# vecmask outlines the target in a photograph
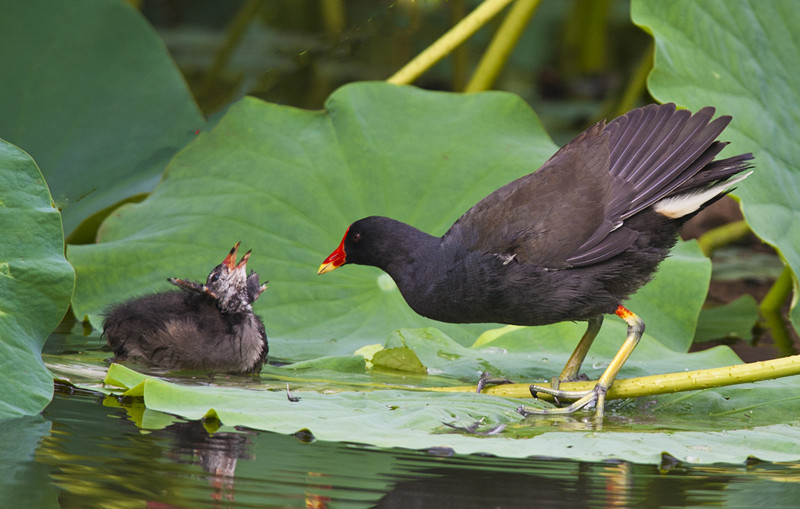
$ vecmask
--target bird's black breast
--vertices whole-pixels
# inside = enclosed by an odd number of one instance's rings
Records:
[[[397,283],[407,302],[418,313],[429,318],[450,323],[499,323],[519,325],[541,325],[568,320],[581,320],[597,314],[613,311],[619,301],[603,290],[603,285],[594,275],[580,269],[553,270],[530,264],[475,252],[471,252],[449,266],[448,270],[436,274],[429,273],[428,278],[417,280],[417,284],[407,287],[402,283]]]
[[[521,259],[465,248],[461,242],[448,243],[445,237],[436,257],[429,257],[418,266],[402,274],[417,274],[416,277],[394,276],[405,299],[414,310],[424,316],[449,323],[501,323],[519,325],[541,325],[570,320],[585,320],[595,315],[612,313],[620,303],[646,283],[674,245],[679,224],[649,210],[630,219],[631,226],[641,233],[627,249],[616,256],[592,265],[554,269]]]

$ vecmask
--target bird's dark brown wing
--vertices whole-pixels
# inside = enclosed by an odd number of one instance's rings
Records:
[[[611,176],[611,199],[606,205],[604,225],[567,260],[571,266],[589,265],[601,262],[619,254],[630,246],[636,237],[626,233],[623,221],[671,195],[713,161],[726,144],[715,141],[731,120],[731,116],[722,116],[711,122],[715,111],[712,107],[703,108],[693,115],[687,110],[676,110],[673,103],[660,105],[651,105],[634,110],[610,122],[603,131],[609,135],[609,172]],[[620,228],[606,229],[609,224]],[[628,241],[620,240],[628,236]]]
[[[603,134],[604,122],[593,126],[553,155],[538,171],[520,178],[496,190],[467,211],[453,226],[446,236],[458,236],[467,249],[496,254],[504,258],[554,268],[569,267],[567,259],[598,230],[603,228],[605,204],[610,199],[610,187],[608,136]]]
[[[562,148],[538,170],[500,188],[482,200],[460,218],[446,235],[460,236],[470,249],[495,254],[504,259],[536,264],[548,268],[563,268],[596,264],[617,255],[632,245],[639,233],[625,227],[624,221],[673,192],[710,162],[725,145],[714,140],[730,122],[730,117],[721,117],[711,122],[714,108],[704,108],[694,115],[684,110],[676,111],[674,104],[652,105],[629,112],[606,125],[602,122],[595,124]]]

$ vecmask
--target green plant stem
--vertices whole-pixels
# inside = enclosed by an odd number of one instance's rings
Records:
[[[606,117],[613,118],[623,115],[635,107],[646,86],[647,77],[653,66],[654,46],[652,40],[634,69],[617,105],[616,111]]]
[[[465,88],[463,92],[476,92],[491,89],[499,74],[505,65],[513,50],[539,5],[541,0],[517,0],[506,16],[480,61],[472,78]]]
[[[562,46],[562,53],[559,59],[559,64],[564,75],[573,77],[590,75],[600,72],[605,68],[607,59],[607,37],[610,0],[573,0],[564,26],[561,32]]]
[[[785,265],[782,272],[773,284],[759,305],[759,310],[764,319],[772,337],[774,343],[779,352],[783,355],[792,355],[796,353],[787,325],[781,314],[782,307],[791,294],[792,290],[793,272],[789,266]]]
[[[210,68],[199,87],[197,95],[204,98],[210,94],[218,80],[220,75],[227,65],[233,52],[244,34],[249,24],[260,8],[262,4],[262,0],[248,0],[239,10],[228,28],[226,39],[215,55],[214,60]]]
[[[452,51],[451,60],[452,64],[451,83],[452,90],[463,90],[469,79],[469,73],[470,63],[469,58],[470,54],[469,49],[466,45],[460,45]],[[467,14],[467,9],[466,0],[450,0],[449,4],[450,10],[450,24],[454,26],[464,18]]]
[[[737,365],[719,368],[615,380],[605,399],[630,398],[713,388],[760,381],[795,375],[800,375],[800,355],[771,360]],[[485,388],[484,393],[502,397],[525,398],[531,397],[529,384],[504,384]],[[591,390],[596,382],[590,381],[562,382],[558,388],[569,391],[582,391]],[[476,386],[462,386],[458,387],[440,387],[428,389],[439,392],[475,392]],[[536,383],[543,387],[548,387],[549,383]],[[550,399],[549,395],[541,394],[542,399]]]
[[[762,313],[765,326],[769,329],[769,333],[772,339],[773,344],[780,355],[787,356],[796,354],[797,350],[794,345],[788,329],[788,326],[779,309],[773,312]]]
[[[339,36],[343,31],[346,25],[345,18],[345,10],[342,0],[320,0],[319,4],[324,25],[327,33],[333,37]]]
[[[617,399],[659,395],[685,391],[693,391],[768,380],[790,376],[800,375],[800,354],[776,359],[709,369],[615,380],[605,399]],[[350,382],[345,384],[355,390],[370,390],[397,389],[442,392],[476,392],[476,386],[426,387],[414,387],[410,385],[396,385],[371,382]],[[529,382],[487,386],[482,393],[503,397],[516,398],[532,398]],[[115,381],[121,371],[123,375],[132,371],[113,363],[106,378],[106,383],[121,387],[130,387],[126,395],[137,395],[142,389],[137,385],[138,379],[128,380],[120,377],[121,382]],[[268,378],[293,383],[313,383],[330,384],[330,379],[287,376],[270,373]],[[569,391],[583,391],[590,390],[596,385],[594,381],[561,382],[558,388]],[[541,394],[541,399],[552,400],[549,395]],[[549,383],[537,382],[538,386],[549,387]]]
[[[791,293],[792,287],[792,269],[786,264],[782,272],[773,284],[759,305],[759,310],[763,313],[767,313],[779,311]]]
[[[704,234],[698,238],[698,244],[704,255],[709,256],[717,248],[722,247],[742,238],[747,235],[751,230],[745,220],[740,220],[723,225],[709,230]]]
[[[486,0],[460,22],[389,78],[387,82],[395,84],[410,84],[482,27],[513,0]]]
[[[579,36],[578,43],[579,49],[578,58],[581,74],[600,72],[606,66],[607,56],[607,37],[609,9],[611,0],[590,0],[588,1],[578,1],[574,5],[580,12],[579,19],[582,33],[576,34]]]

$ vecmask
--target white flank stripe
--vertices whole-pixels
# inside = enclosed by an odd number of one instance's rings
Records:
[[[735,178],[724,181],[717,184],[712,187],[690,192],[664,199],[654,204],[654,210],[658,213],[672,219],[679,218],[697,211],[701,206],[718,195],[724,192],[737,183],[748,177],[753,172],[751,171]]]

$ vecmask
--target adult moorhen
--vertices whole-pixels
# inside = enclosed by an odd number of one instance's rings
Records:
[[[251,251],[246,252],[237,265],[238,241],[223,262],[212,270],[204,285],[176,278],[167,279],[184,291],[165,292],[138,298],[119,305],[108,313],[104,322],[104,333],[117,361],[130,360],[165,369],[193,369],[233,373],[258,373],[268,357],[268,344],[263,323],[253,311],[252,305],[266,288],[266,283],[260,285],[258,273],[253,272],[248,276],[246,270]]]
[[[435,237],[389,217],[368,217],[351,224],[338,248],[320,265],[320,275],[347,263],[377,266],[393,278],[407,303],[419,314],[440,321],[458,323],[491,322],[520,325],[542,325],[565,321],[588,321],[588,328],[551,390],[531,385],[531,393],[544,392],[575,402],[566,408],[543,410],[520,408],[520,413],[569,413],[595,403],[597,417],[603,416],[605,394],[642,335],[645,323],[620,303],[647,282],[674,245],[681,225],[698,211],[727,193],[734,184],[749,176],[751,153],[714,161],[714,157],[728,144],[716,140],[732,118],[724,115],[712,121],[715,109],[709,106],[694,114],[667,104],[638,108],[607,123],[597,122],[554,154],[538,171],[522,177],[494,191],[461,216],[443,236]],[[592,390],[578,393],[557,390],[558,381],[574,380],[606,314],[615,313],[629,325],[626,340]]]

